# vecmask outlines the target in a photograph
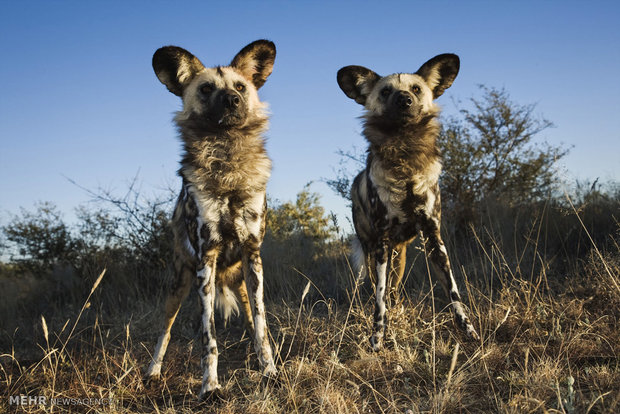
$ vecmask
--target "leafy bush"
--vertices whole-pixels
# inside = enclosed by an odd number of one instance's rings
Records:
[[[75,259],[78,242],[73,236],[70,229],[64,222],[61,214],[53,203],[43,202],[35,205],[35,211],[32,212],[22,208],[20,216],[16,216],[2,229],[6,240],[11,261],[23,269],[37,273],[51,269],[55,265],[71,264]]]
[[[10,261],[18,266],[22,270],[29,271],[36,275],[47,273],[56,268],[69,266],[81,276],[90,275],[100,272],[103,267],[114,266],[125,266],[126,273],[149,276],[154,269],[165,269],[170,263],[172,251],[171,230],[168,224],[168,218],[171,207],[171,198],[144,199],[132,186],[124,197],[116,197],[107,192],[99,192],[96,198],[98,202],[95,208],[78,207],[76,211],[77,221],[71,225],[67,224],[56,206],[50,202],[36,204],[34,212],[24,209],[2,228]]]
[[[559,182],[556,169],[557,161],[567,154],[568,150],[545,143],[535,143],[533,138],[554,124],[547,120],[534,114],[535,105],[521,105],[513,101],[505,90],[481,86],[482,98],[471,98],[472,109],[460,109],[461,116],[444,120],[438,142],[443,154],[444,169],[441,178],[442,197],[445,208],[457,215],[461,221],[470,222],[485,199],[500,200],[509,206],[513,206],[546,199],[552,196]]]
[[[311,241],[316,244],[321,244],[334,239],[336,235],[336,229],[334,225],[330,224],[331,217],[327,216],[324,209],[320,204],[320,195],[315,192],[311,192],[309,188],[310,184],[307,184],[298,194],[294,203],[291,202],[279,203],[271,201],[275,205],[268,208],[267,215],[267,229],[268,235],[276,239],[281,240],[287,239],[294,236],[301,236]]]

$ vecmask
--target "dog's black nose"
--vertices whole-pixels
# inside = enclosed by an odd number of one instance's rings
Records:
[[[399,107],[404,108],[410,107],[413,103],[413,100],[411,96],[407,93],[403,92],[399,92],[399,93],[396,99],[396,103]]]
[[[238,95],[229,93],[227,93],[224,97],[224,105],[228,108],[234,108],[238,107],[240,103],[240,99]]]

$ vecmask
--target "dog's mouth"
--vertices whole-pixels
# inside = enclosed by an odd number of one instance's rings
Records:
[[[186,119],[181,122],[183,127],[193,130],[199,134],[211,132],[216,133],[242,127],[247,122],[247,117],[242,114],[234,113],[223,113],[209,113],[203,114],[193,113]]]
[[[364,117],[366,121],[365,125],[390,136],[401,133],[403,131],[424,123],[433,118],[432,115],[428,117],[423,115],[420,111],[412,110],[395,110],[391,109],[381,114],[368,114]]]
[[[224,130],[241,126],[246,122],[247,114],[240,111],[222,110],[224,111],[210,111],[202,116],[202,123],[206,129],[215,131],[218,130]]]
[[[225,113],[217,117],[209,117],[210,123],[215,127],[224,129],[228,128],[235,127],[242,125],[245,121],[246,117],[241,115],[237,113]]]
[[[394,125],[402,125],[411,123],[415,123],[418,121],[420,113],[414,108],[408,108],[404,109],[400,108],[392,108],[383,114],[383,117],[386,123],[390,123]]]

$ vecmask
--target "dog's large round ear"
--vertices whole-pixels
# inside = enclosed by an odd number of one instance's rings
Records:
[[[364,67],[352,65],[341,68],[337,74],[337,80],[338,84],[344,93],[350,98],[354,100],[361,105],[365,105],[367,97],[370,94],[376,83],[381,77],[373,71]]]
[[[258,90],[266,81],[268,77],[272,72],[276,54],[276,48],[274,43],[270,41],[261,39],[253,42],[244,47],[233,59],[230,65],[238,71],[247,79],[253,83]]]
[[[426,82],[433,92],[433,98],[437,98],[443,94],[445,90],[451,86],[459,71],[460,65],[460,61],[457,55],[447,53],[449,54],[442,54],[434,57],[421,66],[416,73],[426,80]]]
[[[184,88],[186,87],[196,74],[204,69],[203,65],[193,54],[182,48],[175,46],[166,46],[157,50],[153,56],[152,63],[155,73],[160,81],[166,86],[169,91],[178,96],[182,96]]]

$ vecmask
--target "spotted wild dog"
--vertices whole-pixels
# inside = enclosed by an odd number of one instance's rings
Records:
[[[439,108],[434,102],[453,82],[459,70],[459,57],[453,54],[442,54],[431,59],[420,67],[416,73],[398,73],[383,77],[365,67],[348,66],[338,70],[337,81],[344,94],[365,107],[363,134],[369,143],[366,167],[354,180],[351,191],[353,221],[357,236],[353,246],[358,268],[368,272],[375,286],[375,305],[373,333],[370,339],[373,350],[381,350],[386,324],[386,294],[395,299],[405,270],[406,248],[420,231],[426,240],[430,261],[450,299],[457,324],[471,337],[476,338],[477,334],[463,308],[445,246],[440,235],[440,218],[441,210],[438,180],[441,170],[441,157],[436,142],[440,127],[438,120]]]
[[[263,271],[260,250],[265,230],[266,202],[266,185],[270,176],[271,162],[265,150],[263,135],[268,125],[265,103],[260,101],[257,91],[271,74],[276,54],[275,44],[266,40],[258,40],[246,46],[235,56],[230,65],[207,68],[190,52],[175,46],[162,47],[155,52],[152,64],[157,76],[170,92],[182,98],[183,104],[175,119],[183,146],[180,172],[182,187],[173,215],[175,283],[166,300],[164,329],[159,339],[146,374],[147,378],[158,377],[170,337],[170,331],[178,312],[192,285],[197,286],[200,299],[202,344],[201,365],[204,370],[200,398],[220,389],[217,376],[218,354],[214,318],[214,304],[226,318],[242,309],[248,330],[253,331],[254,346],[264,375],[273,376],[276,372],[267,332],[265,308],[263,300]]]

